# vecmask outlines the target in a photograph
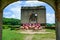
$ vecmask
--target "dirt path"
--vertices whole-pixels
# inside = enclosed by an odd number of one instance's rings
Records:
[[[29,30],[25,30],[18,33],[29,34],[45,34],[50,33],[52,32],[47,32],[43,30],[39,31],[35,31]]]
[[[32,40],[32,39],[34,35],[30,35],[26,36],[24,40]]]

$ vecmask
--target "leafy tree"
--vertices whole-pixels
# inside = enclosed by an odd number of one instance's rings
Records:
[[[3,24],[6,25],[20,25],[21,24],[21,20],[12,18],[3,18]]]

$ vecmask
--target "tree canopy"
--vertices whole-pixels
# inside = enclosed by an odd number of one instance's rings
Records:
[[[3,25],[20,25],[21,24],[21,20],[12,18],[3,18]]]

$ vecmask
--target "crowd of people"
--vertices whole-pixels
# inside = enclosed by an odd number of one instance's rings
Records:
[[[34,30],[42,29],[41,25],[39,24],[41,23],[24,23],[22,27],[25,29],[36,29]]]

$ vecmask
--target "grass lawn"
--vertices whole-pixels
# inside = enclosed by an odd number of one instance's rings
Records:
[[[56,40],[56,36],[55,31],[56,30],[46,29],[47,32],[51,32],[52,33],[44,34],[34,34],[34,36],[32,40]]]
[[[2,34],[2,40],[24,40],[26,36],[29,36],[29,34],[26,34],[16,33],[16,30],[3,29]],[[33,34],[33,36],[32,40],[56,40],[55,30],[46,29],[47,32],[51,32],[52,33],[44,34]],[[32,35],[31,33],[30,35]]]
[[[35,34],[32,40],[56,40],[55,34]]]
[[[27,34],[24,34],[16,33],[15,30],[3,29],[2,34],[2,40],[23,40],[26,35]]]

